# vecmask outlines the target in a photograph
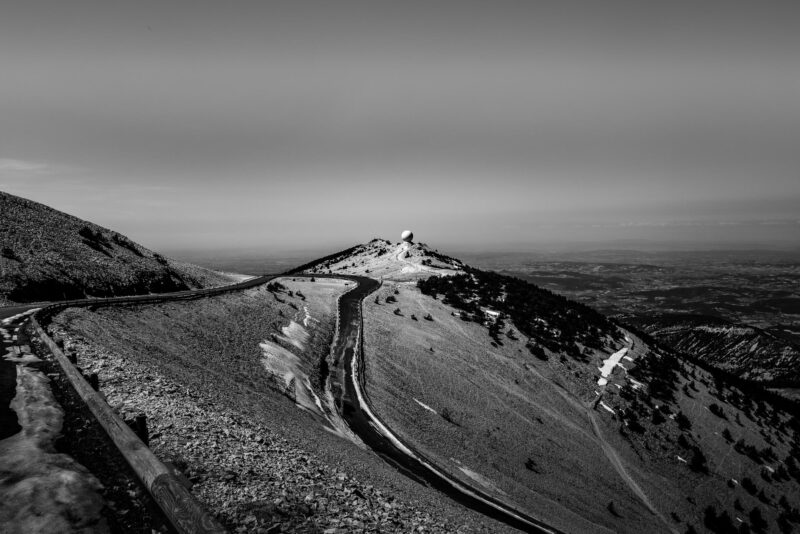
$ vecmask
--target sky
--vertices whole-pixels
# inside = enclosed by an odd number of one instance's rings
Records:
[[[8,0],[0,20],[0,190],[35,200],[123,233],[146,246],[161,250],[333,250],[379,237],[397,240],[402,229],[413,229],[420,240],[442,249],[531,249],[553,243],[592,246],[653,243],[706,246],[800,246],[800,3],[793,1],[682,0],[658,2],[626,1],[346,1],[64,1]]]

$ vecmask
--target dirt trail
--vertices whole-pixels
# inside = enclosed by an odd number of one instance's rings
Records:
[[[611,465],[625,483],[647,508],[650,512],[661,520],[670,532],[678,533],[671,524],[654,506],[646,494],[627,471],[622,460],[612,445],[606,441],[600,428],[593,408],[602,397],[601,396],[587,404],[576,397],[562,385],[545,376],[532,368],[532,372],[552,386],[555,391],[572,406],[581,410],[585,413],[592,426],[592,430],[598,444]],[[633,347],[633,342],[631,341],[631,348]]]

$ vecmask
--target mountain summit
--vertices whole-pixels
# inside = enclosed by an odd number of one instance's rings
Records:
[[[0,302],[27,302],[163,292],[228,284],[234,280],[224,274],[167,258],[135,243],[124,235],[32,201],[0,191]]]
[[[435,275],[453,275],[464,271],[464,264],[459,260],[442,254],[423,243],[403,241],[396,243],[376,238],[371,241],[319,259],[297,268],[296,271],[325,274],[346,274],[361,275],[379,279],[398,281],[413,281]]]

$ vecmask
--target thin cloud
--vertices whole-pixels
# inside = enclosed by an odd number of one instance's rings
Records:
[[[32,175],[49,174],[55,171],[54,167],[47,163],[7,158],[0,158],[0,174],[6,175],[9,174],[23,174]]]

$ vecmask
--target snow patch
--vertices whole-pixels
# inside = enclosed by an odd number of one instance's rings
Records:
[[[493,483],[485,477],[465,467],[459,466],[457,468],[470,478],[485,488],[493,491],[503,495],[508,495],[500,489]]]
[[[321,402],[312,389],[309,377],[301,368],[301,360],[290,351],[275,343],[266,340],[258,345],[262,351],[261,363],[267,371],[277,377],[282,378],[287,391],[299,407],[320,415],[325,415]]]
[[[19,314],[3,319],[0,324],[7,325],[17,320],[35,313],[41,309],[39,308],[35,308],[28,310]]]
[[[615,414],[615,411],[609,406],[602,401],[598,404],[604,409],[612,414]]]
[[[636,380],[632,378],[628,377],[629,382],[631,383],[631,387],[636,390],[641,389],[642,389],[646,386],[643,383]]]
[[[739,336],[749,334],[753,332],[753,328],[732,326],[710,326],[703,325],[696,327],[696,330],[716,334],[734,335]]]
[[[286,326],[281,329],[283,336],[278,336],[284,341],[296,347],[301,351],[304,351],[310,336],[307,330],[301,325],[293,320],[291,320],[289,325]]]
[[[235,282],[239,283],[257,278],[257,276],[237,273],[221,271],[215,271],[219,274],[225,277],[230,279]]]
[[[419,399],[414,398],[413,400],[423,408],[433,413],[438,415],[438,413],[434,409],[418,400]]]
[[[55,452],[54,442],[60,434],[63,420],[63,410],[53,397],[47,377],[39,371],[18,364],[17,368],[16,395],[9,405],[16,412],[22,431],[0,442],[0,515],[3,519],[4,532],[104,532],[109,530],[101,513],[105,503],[99,493],[102,488],[100,482],[70,456]]]
[[[326,431],[352,441],[361,447],[360,441],[350,432],[345,423],[330,415],[326,411],[321,400],[314,391],[309,377],[302,369],[300,358],[289,350],[274,342],[265,340],[259,346],[262,352],[261,364],[268,372],[282,381],[286,392],[294,401],[297,407],[308,412],[324,421],[323,427]]]
[[[30,352],[30,348],[27,344],[21,347],[13,346],[8,348],[6,354],[2,356],[6,360],[18,364],[37,363],[43,361]]]
[[[624,347],[610,356],[609,358],[603,361],[603,366],[599,368],[601,376],[597,383],[601,386],[605,386],[608,382],[607,378],[608,378],[613,370],[613,368],[617,366],[622,358],[627,353],[629,349],[628,347]],[[630,340],[626,337],[628,341]]]
[[[304,305],[303,308],[304,315],[303,322],[303,326],[307,328],[308,328],[311,322],[315,321],[319,322],[312,316],[311,315],[309,311],[308,306]]]

